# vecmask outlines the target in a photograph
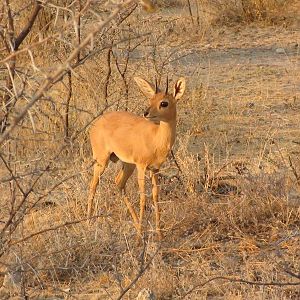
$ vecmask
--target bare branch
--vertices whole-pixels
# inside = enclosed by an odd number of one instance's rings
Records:
[[[19,114],[13,121],[9,128],[4,132],[0,138],[0,145],[2,145],[9,135],[15,128],[20,121],[24,118],[28,111],[44,94],[53,84],[56,80],[61,79],[65,71],[69,69],[71,63],[76,57],[80,51],[86,47],[97,33],[111,22],[118,14],[122,9],[133,2],[133,0],[128,0],[123,3],[118,5],[116,9],[103,21],[96,25],[95,27],[81,43],[76,49],[74,49],[64,63],[60,65],[54,73],[46,78],[34,95],[33,95],[31,100],[23,109]]]
[[[11,178],[16,184],[22,194],[25,195],[25,193],[23,189],[19,183],[16,176],[13,173],[13,172],[6,161],[0,151],[0,157],[4,164],[6,168],[9,172],[11,176]]]
[[[259,286],[280,286],[278,287],[287,286],[296,286],[300,285],[300,281],[298,282],[266,282],[250,281],[242,279],[223,276],[218,276],[210,279],[202,283],[196,285],[192,288],[179,299],[183,299],[187,296],[194,292],[196,289],[204,287],[206,285],[211,282],[219,280],[232,282]]]
[[[145,272],[150,266],[153,260],[156,256],[160,248],[158,248],[153,255],[152,255],[147,263],[148,264],[143,265],[144,262],[142,262],[141,268],[140,270],[133,280],[129,283],[127,287],[123,290],[122,291],[116,300],[121,300],[124,296],[137,282],[143,275]]]
[[[37,17],[37,16],[42,8],[42,7],[39,1],[36,1],[34,7],[33,11],[27,23],[23,29],[15,40],[14,50],[18,50],[19,47],[29,33]]]
[[[100,217],[107,217],[110,215],[97,215],[90,218],[85,218],[78,220],[71,221],[67,221],[61,224],[35,232],[19,240],[18,240],[11,242],[9,246],[13,246],[14,245],[19,244],[28,240],[34,237],[50,231],[55,231],[63,227],[67,227],[68,226],[77,224],[91,219],[96,219]]]

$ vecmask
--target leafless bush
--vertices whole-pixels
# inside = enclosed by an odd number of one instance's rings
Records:
[[[276,18],[283,15],[294,1],[266,0],[254,0],[226,1],[220,0],[208,1],[202,0],[200,1],[190,1],[194,17],[196,16],[197,6],[199,10],[206,13],[213,23],[221,24],[244,23],[248,23],[256,21],[262,21],[268,24],[276,21]]]

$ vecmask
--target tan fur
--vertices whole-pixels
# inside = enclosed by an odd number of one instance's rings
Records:
[[[160,92],[156,93],[151,85],[146,81],[136,76],[135,81],[143,93],[150,99],[150,105],[145,113],[145,117],[141,117],[128,112],[113,112],[107,113],[98,119],[93,125],[90,131],[90,137],[93,153],[93,157],[96,161],[94,169],[94,176],[91,183],[88,207],[88,217],[92,217],[93,201],[96,189],[99,182],[99,177],[104,171],[110,159],[114,161],[118,158],[122,161],[122,168],[116,177],[116,183],[120,190],[124,191],[126,183],[136,167],[138,172],[138,180],[140,192],[140,213],[139,218],[136,214],[134,209],[126,197],[124,200],[133,218],[135,226],[141,236],[142,232],[142,223],[145,206],[145,172],[147,169],[151,170],[151,174],[153,187],[152,190],[156,219],[156,229],[159,236],[161,236],[160,229],[160,219],[158,203],[158,181],[157,174],[161,165],[166,159],[169,152],[174,144],[176,132],[176,104],[183,94],[185,89],[185,79],[181,78],[176,82],[172,95]],[[161,102],[168,103],[168,107],[161,107]]]

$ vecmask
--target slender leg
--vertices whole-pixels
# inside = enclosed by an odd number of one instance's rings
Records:
[[[127,197],[125,191],[125,186],[128,179],[132,174],[135,168],[135,166],[136,165],[123,162],[122,163],[122,167],[115,179],[115,181],[120,191],[121,196],[129,211],[133,219],[135,228],[139,233],[139,220],[135,211],[133,207]]]
[[[115,181],[120,191],[125,190],[125,186],[127,181],[132,174],[135,168],[135,166],[134,164],[130,164],[128,163],[122,162],[122,167],[115,179]]]
[[[140,234],[139,220],[135,211],[133,207],[128,199],[129,198],[125,195],[122,195],[122,198],[128,209],[132,217],[134,222],[134,226],[139,234]]]
[[[160,214],[158,200],[159,189],[158,184],[158,176],[157,172],[159,171],[151,171],[152,187],[152,194],[155,212],[156,231],[157,234],[160,241],[162,238],[162,236],[160,228]]]
[[[138,181],[140,196],[140,209],[139,228],[139,234],[142,235],[142,228],[143,218],[145,210],[146,199],[145,194],[145,174],[146,168],[143,166],[137,166],[138,176]]]
[[[94,202],[94,198],[97,186],[98,186],[99,182],[99,178],[103,173],[107,165],[107,160],[105,163],[101,164],[101,165],[97,162],[94,167],[94,173],[93,178],[90,185],[90,189],[88,201],[88,206],[87,217],[90,218],[92,217]]]

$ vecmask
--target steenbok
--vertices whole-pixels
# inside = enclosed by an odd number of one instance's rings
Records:
[[[142,226],[146,200],[145,193],[145,171],[149,169],[152,181],[152,191],[156,221],[156,232],[161,239],[160,224],[160,216],[158,200],[158,172],[162,163],[164,163],[174,143],[176,134],[176,106],[177,102],[182,96],[185,90],[185,78],[180,78],[175,84],[172,93],[168,93],[168,82],[165,92],[159,91],[156,84],[155,88],[145,80],[135,76],[134,79],[141,91],[149,100],[149,107],[144,113],[144,118],[128,112],[110,112],[105,114],[94,123],[90,131],[90,137],[93,154],[95,161],[93,178],[91,182],[88,203],[88,217],[92,217],[93,201],[97,186],[99,182],[99,178],[107,167],[109,160],[115,162],[121,159],[122,167],[115,179],[117,185],[121,192],[125,192],[125,186],[128,179],[132,174],[135,168],[137,168],[139,189],[140,193],[140,213],[138,217],[133,207],[127,198],[123,197],[125,203],[134,221],[134,225],[141,237],[142,233]]]

